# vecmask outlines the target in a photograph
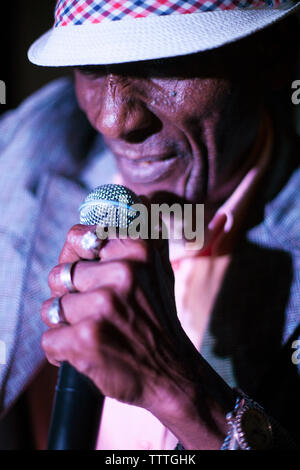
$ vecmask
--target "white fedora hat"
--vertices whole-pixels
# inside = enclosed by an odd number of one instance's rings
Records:
[[[252,34],[282,19],[299,8],[300,1],[292,0],[147,0],[105,0],[59,0],[55,10],[55,22],[53,28],[33,43],[28,52],[29,60],[35,64],[45,66],[65,66],[110,64],[163,58],[194,53],[222,46]]]

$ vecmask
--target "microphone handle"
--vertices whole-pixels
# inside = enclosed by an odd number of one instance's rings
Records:
[[[103,396],[90,379],[80,373],[68,363],[64,362],[60,367],[56,389],[54,404],[52,412],[51,421],[48,439],[48,450],[95,450],[104,398]]]

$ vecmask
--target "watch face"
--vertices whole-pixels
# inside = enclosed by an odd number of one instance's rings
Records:
[[[272,435],[270,423],[264,413],[259,410],[252,408],[250,408],[243,413],[241,421],[242,435],[246,445],[255,450],[261,450],[266,449],[270,447],[272,442]]]

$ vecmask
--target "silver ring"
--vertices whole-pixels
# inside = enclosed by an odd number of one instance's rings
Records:
[[[54,298],[48,310],[47,315],[48,319],[51,324],[56,325],[65,321],[62,315],[59,298]]]
[[[67,263],[64,265],[60,274],[60,278],[65,287],[67,288],[70,293],[74,292],[78,291],[77,290],[72,281],[72,275],[71,275],[73,267],[76,263],[77,262],[72,262],[74,263]]]
[[[81,241],[81,245],[84,250],[95,250],[99,249],[101,243],[99,239],[96,234],[90,231],[89,231],[83,236]]]

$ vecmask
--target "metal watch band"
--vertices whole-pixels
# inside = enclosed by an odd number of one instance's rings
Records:
[[[255,410],[255,411],[260,413],[264,418],[267,430],[271,433],[271,427],[270,422],[263,409],[259,404],[252,399],[248,397],[245,393],[238,389],[239,390],[235,389],[238,394],[235,405],[234,410],[230,412],[226,415],[226,419],[228,423],[229,428],[228,433],[224,441],[220,450],[252,450],[252,448],[247,441],[245,434],[242,428],[242,422],[244,413]]]

